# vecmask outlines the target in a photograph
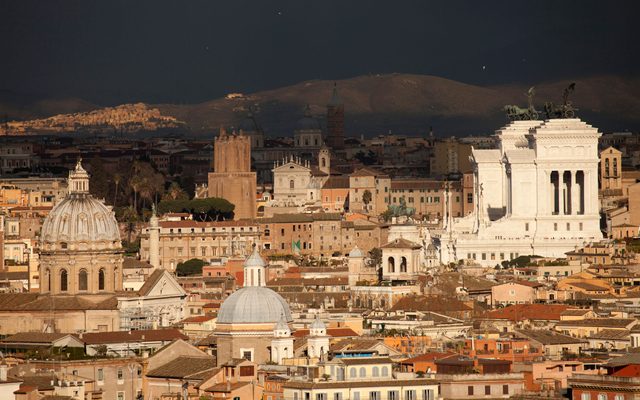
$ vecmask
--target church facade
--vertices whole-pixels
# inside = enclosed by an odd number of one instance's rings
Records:
[[[565,253],[590,242],[602,239],[599,222],[598,183],[598,140],[601,135],[597,129],[578,119],[552,119],[545,121],[514,121],[497,132],[499,149],[473,149],[471,157],[474,173],[476,207],[473,214],[454,220],[451,213],[451,192],[448,193],[445,227],[439,239],[440,261],[448,263],[466,259],[491,267],[522,255],[538,255],[548,257],[564,257]]]

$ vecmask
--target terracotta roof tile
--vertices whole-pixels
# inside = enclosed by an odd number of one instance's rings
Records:
[[[102,332],[84,333],[82,336],[82,340],[89,345],[97,344],[116,343],[138,342],[149,341],[172,341],[178,339],[186,340],[189,338],[176,329],[157,329],[155,330],[142,330],[124,331]]]
[[[174,359],[163,365],[151,371],[147,372],[147,377],[188,379],[192,376],[207,371],[213,370],[216,366],[216,360],[212,357],[199,357],[179,356],[178,358]]]
[[[519,304],[517,305],[513,305],[500,309],[492,311],[487,314],[487,319],[506,319],[514,321],[531,320],[560,320],[560,316],[562,312],[570,308],[569,306],[552,304]]]

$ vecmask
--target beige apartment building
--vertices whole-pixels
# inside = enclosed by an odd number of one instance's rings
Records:
[[[203,222],[191,220],[160,220],[159,225],[159,265],[173,272],[177,264],[194,258],[209,261],[223,257],[246,256],[251,253],[253,244],[261,244],[261,231],[259,223],[245,220],[231,221]],[[142,231],[140,252],[142,261],[150,261],[150,241],[149,236],[150,230],[148,226]]]
[[[378,215],[386,210],[390,202],[390,198],[391,178],[387,175],[368,168],[361,168],[350,175],[349,180],[349,208],[351,212],[366,212],[374,215]]]

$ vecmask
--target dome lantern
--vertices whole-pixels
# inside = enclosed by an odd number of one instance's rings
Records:
[[[74,170],[69,171],[69,194],[89,194],[89,175],[86,170],[82,166],[82,160],[83,159],[79,158],[76,165]]]

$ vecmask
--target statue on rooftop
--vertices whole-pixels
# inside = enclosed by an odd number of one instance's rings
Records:
[[[544,106],[544,110],[547,119],[564,118],[575,118],[575,113],[578,109],[574,108],[571,101],[569,99],[569,95],[574,92],[575,88],[575,82],[571,82],[564,90],[563,95],[563,103],[560,105],[556,105],[552,102],[546,102]]]
[[[534,106],[533,101],[535,94],[535,87],[531,86],[527,92],[528,104],[528,108],[525,109],[515,105],[506,105],[503,109],[506,113],[510,121],[523,120],[537,120],[540,114],[536,111]]]

